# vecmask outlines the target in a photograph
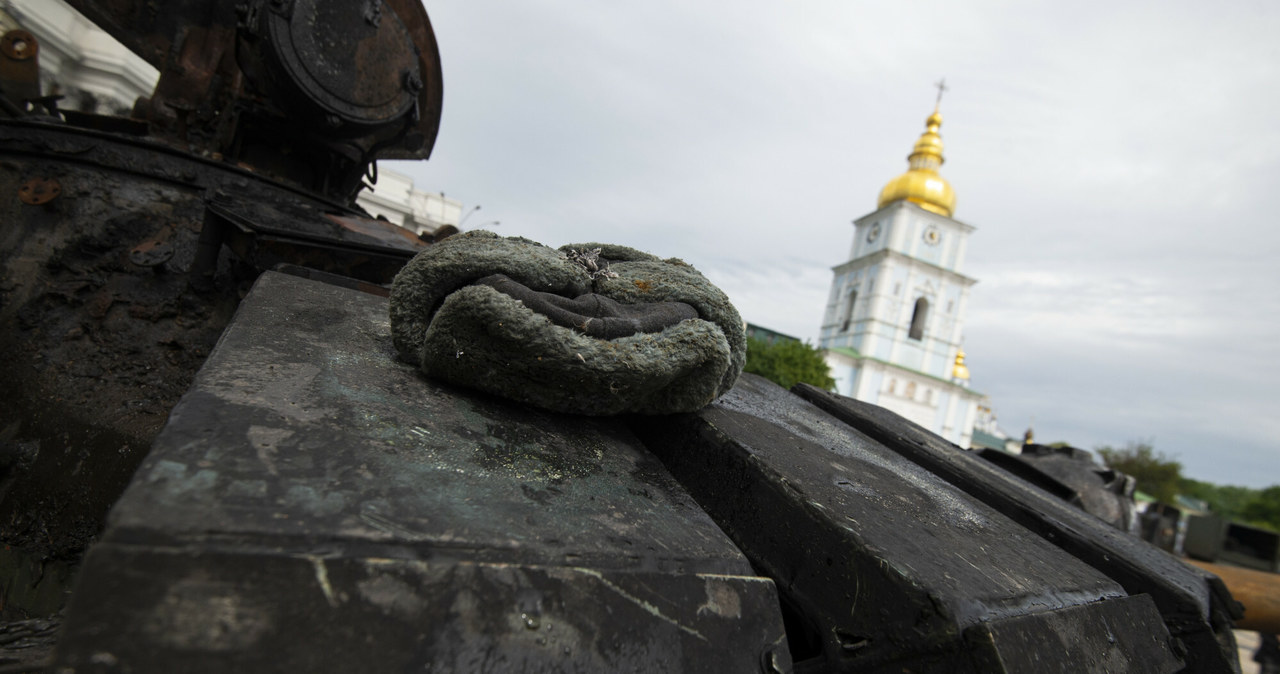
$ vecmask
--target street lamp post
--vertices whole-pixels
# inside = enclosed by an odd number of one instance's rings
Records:
[[[459,231],[468,218],[481,208],[481,205],[477,204],[471,210],[467,212],[459,222],[458,225]]]

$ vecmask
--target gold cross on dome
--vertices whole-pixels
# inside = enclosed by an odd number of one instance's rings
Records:
[[[945,84],[945,77],[934,84],[936,88],[937,86],[938,92],[935,104],[935,109],[938,109],[940,106],[940,102],[943,94],[948,88]]]

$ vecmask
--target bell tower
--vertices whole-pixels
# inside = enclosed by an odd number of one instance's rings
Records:
[[[976,228],[954,219],[955,192],[938,171],[944,161],[940,131],[942,117],[936,105],[908,158],[908,170],[889,181],[880,192],[876,210],[853,221],[853,241],[847,261],[833,267],[833,280],[819,338],[840,394],[886,407],[962,446],[968,447],[980,394],[968,389],[969,375],[961,345],[964,317],[969,293],[976,280],[963,274],[963,264],[969,236]],[[939,100],[945,86],[939,83]]]

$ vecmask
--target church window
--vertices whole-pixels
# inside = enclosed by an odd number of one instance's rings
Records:
[[[916,382],[908,382],[904,394],[906,398],[914,399],[916,392]]]
[[[933,404],[933,393],[932,389],[926,387],[924,398],[925,403],[931,405]]]
[[[894,288],[893,295],[897,297],[900,293],[901,289],[901,284],[899,283],[895,283]]]
[[[953,309],[953,301],[949,300],[948,301],[946,307],[946,312],[947,314],[951,314]]]
[[[857,295],[856,291],[851,290],[848,295],[844,321],[840,332],[847,332],[850,328],[852,321]]]
[[[887,392],[890,394],[896,394],[896,379],[891,378],[888,383]]]
[[[922,340],[929,307],[928,299],[921,297],[916,301],[911,320],[908,337],[914,340]]]

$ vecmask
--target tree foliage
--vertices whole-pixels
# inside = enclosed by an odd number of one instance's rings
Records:
[[[1181,485],[1181,494],[1202,500],[1210,504],[1211,511],[1228,519],[1237,520],[1243,520],[1246,505],[1257,496],[1258,490],[1240,486],[1221,485],[1184,478]]]
[[[1242,486],[1220,485],[1185,478],[1182,482],[1182,493],[1206,501],[1209,505],[1212,512],[1230,520],[1280,531],[1280,485],[1274,485],[1260,490]]]
[[[1220,485],[1181,477],[1181,464],[1172,458],[1155,450],[1149,442],[1130,442],[1122,448],[1099,447],[1098,452],[1110,467],[1130,475],[1136,479],[1138,489],[1149,494],[1163,502],[1172,503],[1179,494],[1202,500],[1209,504],[1211,512],[1230,520],[1280,531],[1280,484],[1260,490],[1242,486]]]
[[[1243,506],[1240,518],[1249,523],[1267,527],[1280,532],[1280,485],[1274,485],[1261,490],[1256,490],[1253,498]]]
[[[786,388],[790,388],[797,383],[804,382],[825,390],[833,390],[835,383],[821,351],[808,343],[792,340],[778,340],[771,343],[760,339],[750,338],[747,344],[747,356],[744,371],[762,376]]]
[[[1138,490],[1145,492],[1162,502],[1172,503],[1181,490],[1182,482],[1181,472],[1182,467],[1179,462],[1161,452],[1156,451],[1150,442],[1130,441],[1124,447],[1119,449],[1108,446],[1100,447],[1096,449],[1109,467],[1134,477],[1136,481]]]

